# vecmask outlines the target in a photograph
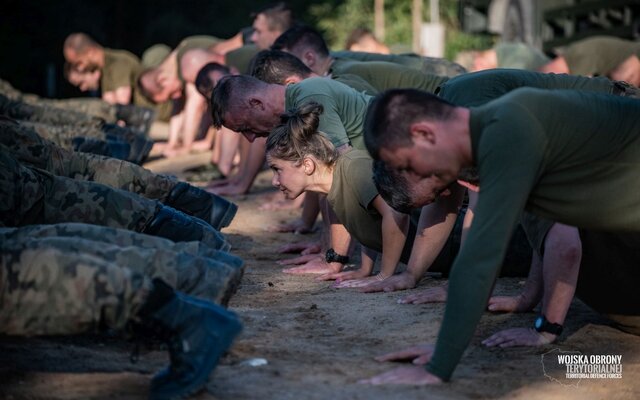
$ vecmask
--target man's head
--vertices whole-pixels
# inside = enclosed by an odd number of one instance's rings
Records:
[[[377,189],[382,198],[393,208],[397,211],[408,214],[414,209],[433,203],[439,195],[450,195],[448,187],[441,188],[434,177],[423,178],[417,175],[391,168],[381,160],[375,160],[373,166],[373,179]]]
[[[251,75],[262,81],[273,84],[287,84],[296,83],[309,77],[313,72],[299,59],[293,55],[279,50],[263,50],[254,57],[251,67]]]
[[[383,160],[389,167],[425,178],[434,177],[437,188],[444,188],[456,179],[461,166],[462,155],[458,153],[454,136],[449,131],[454,119],[455,106],[431,94],[413,89],[393,89],[378,96],[370,103],[365,120],[364,136],[366,147],[373,158]]]
[[[201,95],[210,100],[214,88],[219,80],[224,76],[231,75],[231,71],[227,66],[216,63],[209,63],[201,68],[196,77],[195,82],[196,88]]]
[[[100,60],[100,55],[102,54],[103,48],[89,36],[83,33],[73,33],[66,38],[63,47],[63,52],[66,62],[70,64],[72,67],[81,72],[98,67],[102,67]]]
[[[293,12],[285,3],[281,2],[264,8],[255,14],[253,25],[253,31],[251,39],[259,49],[267,49],[272,45],[276,38],[293,25]]]
[[[182,97],[183,84],[177,77],[164,71],[159,67],[144,70],[138,78],[137,83],[138,88],[145,97],[156,104],[165,102],[171,99],[176,99]]]
[[[224,56],[208,50],[199,48],[195,48],[189,50],[184,53],[179,61],[182,76],[185,82],[190,83],[195,83],[197,74],[203,66],[209,63],[224,63]]]
[[[329,50],[321,34],[317,31],[310,27],[299,25],[291,28],[278,37],[272,47],[275,50],[281,50],[292,54],[298,58],[313,71],[319,74],[324,74],[325,71],[319,71],[317,70],[330,55]]]
[[[266,137],[272,129],[280,124],[280,117],[284,111],[284,94],[281,99],[273,99],[273,86],[248,75],[224,76],[214,88],[210,104],[214,126],[218,128],[224,126],[245,136],[251,142],[258,137]]]
[[[82,72],[75,68],[70,63],[65,63],[64,68],[64,75],[69,82],[84,92],[89,91],[98,90],[100,86],[101,70],[96,68],[87,70]]]

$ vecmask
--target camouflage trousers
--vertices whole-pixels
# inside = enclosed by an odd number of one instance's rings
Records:
[[[134,316],[144,300],[144,288],[150,278],[159,278],[180,291],[218,303],[226,304],[238,285],[242,274],[242,260],[227,253],[211,250],[196,242],[181,244],[133,232],[84,224],[33,225],[21,228],[0,228],[0,332],[17,335],[58,334],[73,334],[103,328],[120,329]],[[187,252],[198,248],[204,254],[196,255]]]
[[[56,176],[40,169],[27,167],[19,163],[4,146],[0,145],[0,225],[12,227],[34,224],[42,224],[66,222],[80,222],[126,229],[143,233],[161,210],[168,210],[161,202],[148,199],[132,193],[92,182],[80,181],[64,177]],[[171,210],[183,221],[176,225],[176,229],[197,229],[200,239],[214,248],[228,248],[228,245],[220,233],[199,219],[187,216],[175,210]]]
[[[71,151],[63,148],[48,140],[42,138],[31,128],[8,121],[0,121],[0,143],[6,146],[20,163],[25,164],[48,171],[52,174],[80,180],[92,181],[138,194],[150,199],[163,201],[178,183],[176,179],[163,175],[156,174],[133,163],[109,157]]]
[[[99,238],[88,239],[83,236],[70,237],[66,236],[27,237],[23,234],[13,235],[10,231],[0,235],[4,242],[0,246],[0,251],[25,248],[52,247],[70,254],[86,253],[153,278],[160,278],[177,290],[218,303],[228,300],[231,294],[226,292],[228,288],[235,289],[242,275],[243,263],[241,259],[225,252],[209,249],[203,255],[193,254],[168,247],[143,247],[132,245],[124,246],[113,244]],[[82,236],[85,230],[98,229],[110,229],[87,224],[77,224],[76,229]],[[137,233],[131,233],[138,236],[149,236]],[[14,228],[15,232],[26,228]],[[121,230],[118,234],[129,235]],[[59,225],[55,224],[49,226],[56,227]]]
[[[215,195],[168,176],[156,174],[133,163],[109,157],[65,150],[53,143],[40,137],[34,130],[11,121],[0,121],[0,145],[5,145],[18,162],[47,171],[52,174],[80,180],[92,181],[138,194],[149,199],[158,200],[164,204],[175,208],[187,214],[199,217],[219,230],[222,226],[217,216],[224,215],[224,210],[233,206],[229,202]],[[212,204],[210,213],[205,210],[208,203]]]
[[[105,122],[102,119],[76,111],[58,109],[54,107],[29,104],[21,101],[10,100],[7,96],[0,94],[0,115],[4,115],[15,119],[27,121],[44,123],[52,125],[64,125],[81,126],[100,127]]]

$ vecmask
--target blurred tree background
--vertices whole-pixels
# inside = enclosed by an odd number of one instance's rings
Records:
[[[199,0],[93,0],[89,1],[71,0],[3,0],[0,10],[0,78],[7,80],[22,91],[57,97],[68,97],[81,95],[62,78],[62,44],[68,34],[74,32],[86,32],[106,47],[126,49],[140,56],[145,49],[156,43],[164,43],[173,47],[184,37],[195,34],[208,34],[224,38],[232,36],[240,29],[252,23],[251,13],[269,3],[255,0],[223,1]],[[323,31],[333,50],[342,49],[347,36],[354,27],[367,27],[373,30],[373,0],[325,0],[321,2],[291,0],[287,2],[294,10],[298,19]],[[408,52],[411,48],[411,0],[385,0],[385,42],[393,48]],[[446,29],[446,58],[453,59],[458,51],[469,48],[486,47],[489,43],[488,38],[469,36],[458,30],[458,0],[440,0],[440,18]],[[429,2],[424,0],[424,21],[429,22]]]

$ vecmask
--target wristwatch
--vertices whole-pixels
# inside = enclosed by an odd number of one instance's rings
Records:
[[[563,330],[563,326],[559,324],[549,322],[543,314],[542,314],[535,319],[534,327],[537,332],[547,332],[559,336]]]
[[[325,257],[326,262],[329,263],[337,262],[343,264],[348,264],[349,262],[349,256],[341,255],[335,252],[336,251],[332,248],[331,248],[327,250]]]

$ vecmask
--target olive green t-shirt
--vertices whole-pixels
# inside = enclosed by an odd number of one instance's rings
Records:
[[[569,89],[583,91],[607,93],[613,93],[615,83],[605,77],[592,78],[563,74],[547,74],[530,71],[513,69],[491,69],[472,73],[464,74],[450,79],[439,87],[438,96],[454,104],[467,107],[478,106],[495,99],[515,89],[523,87],[533,87],[543,89]]]
[[[495,46],[495,50],[499,68],[507,68],[528,70],[535,71],[550,61],[550,58],[539,50],[531,46],[524,43],[510,42],[501,42]]]
[[[569,68],[571,74],[589,76],[606,75],[629,57],[633,55],[640,56],[640,42],[631,41],[612,37],[600,36],[595,36],[574,43],[568,46],[563,55]]]
[[[306,79],[296,84],[288,85],[285,92],[285,109],[289,110],[311,101],[317,102],[323,106],[324,110],[320,117],[318,130],[326,135],[336,148],[349,143],[355,148],[365,150],[363,135],[365,113],[372,97],[357,91],[352,88],[334,80],[320,77]]]
[[[339,220],[351,234],[362,244],[367,247],[378,251],[382,251],[382,232],[381,227],[382,217],[372,205],[373,200],[379,195],[373,181],[372,160],[367,151],[354,149],[340,156],[334,168],[331,188],[327,196],[327,200],[335,212]]]
[[[135,55],[125,50],[118,50],[105,48],[104,53],[105,57],[104,66],[101,72],[100,86],[103,93],[113,91],[121,87],[135,87],[137,77],[142,68],[140,61]]]
[[[484,311],[513,230],[524,209],[538,216],[573,226],[595,230],[640,232],[640,191],[636,190],[640,174],[640,102],[634,99],[603,94],[564,90],[552,91],[521,87],[486,105],[471,109],[469,126],[473,159],[479,171],[480,192],[473,222],[464,245],[454,263],[450,277],[447,305],[436,348],[427,370],[445,380],[449,378],[474,334],[476,326]]]
[[[401,54],[380,54],[376,53],[345,51],[330,52],[333,58],[344,58],[362,62],[379,61],[390,62],[435,75],[446,76],[452,77],[467,72],[461,65],[442,58],[427,57],[423,57],[413,53]]]
[[[249,67],[251,62],[254,57],[259,51],[256,45],[252,44],[248,44],[229,52],[225,56],[225,62],[228,67],[233,67],[238,70],[239,73],[243,74],[247,74],[249,71]]]
[[[359,92],[372,96],[374,96],[380,92],[374,88],[374,87],[362,78],[356,75],[352,74],[332,74],[331,79],[344,84],[354,89]]]
[[[376,61],[364,62],[351,60],[343,58],[337,58],[332,64],[330,70],[330,74],[351,74],[359,76],[370,84],[377,90],[381,92],[386,90],[398,88],[412,88],[427,91],[431,93],[435,92],[436,88],[448,79],[448,77],[433,75],[398,64],[387,62]]]

